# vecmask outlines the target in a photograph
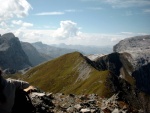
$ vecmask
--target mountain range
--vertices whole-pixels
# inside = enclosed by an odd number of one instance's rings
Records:
[[[44,44],[41,42],[30,43],[28,42],[22,42],[16,37],[15,37],[13,33],[7,33],[1,36],[0,37],[0,43],[1,51],[0,55],[1,57],[1,62],[0,64],[1,68],[5,69],[14,70],[18,70],[30,67],[33,67],[40,64],[53,59],[70,52],[79,51],[85,54],[86,53],[93,54],[91,53],[96,53],[97,50],[97,53],[103,53],[103,52],[100,48],[96,47],[83,46],[71,45],[60,44],[58,48],[58,45],[50,45]],[[18,62],[18,58],[17,58],[16,54],[19,56],[22,61]],[[109,51],[109,46],[107,49],[107,47],[104,49]],[[15,63],[15,65],[13,65],[12,58]],[[6,59],[10,59],[11,60],[6,60]],[[7,54],[8,55],[4,54],[5,53],[7,53]],[[9,51],[9,54],[7,52]],[[93,48],[93,52],[92,50]],[[16,57],[14,57],[15,55]]]
[[[39,53],[44,54],[51,57],[51,59],[54,58],[58,57],[67,53],[74,52],[75,50],[74,49],[70,49],[62,48],[57,47],[45,44],[44,44],[41,42],[34,42],[36,43],[32,43],[32,44],[36,49]]]
[[[148,113],[150,110],[150,106],[149,108],[150,103],[148,99],[150,98],[149,93],[150,95],[150,84],[149,86],[150,78],[149,50],[149,46],[150,36],[148,35],[146,36],[141,36],[128,38],[119,42],[119,43],[114,46],[114,52],[107,55],[103,55],[100,57],[98,57],[94,60],[90,60],[89,58],[78,52],[70,53],[59,57],[34,68],[27,72],[24,79],[30,82],[30,83],[47,92],[52,92],[56,93],[60,92],[68,94],[70,93],[79,94],[88,94],[95,93],[103,97],[109,97],[114,94],[118,93],[120,99],[126,101],[130,106],[134,106],[138,109],[144,109],[145,113]]]
[[[94,54],[107,54],[113,52],[112,46],[92,46],[78,45],[67,45],[63,43],[59,44],[54,44],[51,46],[59,47],[60,48],[73,49],[85,55]]]
[[[82,53],[78,52],[73,52],[69,50],[71,52],[66,54],[62,52],[62,48],[54,47],[56,51],[61,50],[61,54],[57,56],[54,53],[54,57],[58,58],[48,59],[52,57],[48,57],[51,52],[50,48],[51,46],[40,43],[36,43],[32,44],[21,42],[13,34],[9,33],[1,36],[0,39],[0,58],[1,56],[0,65],[1,67],[6,68],[10,67],[15,61],[14,69],[20,69],[28,66],[32,66],[30,62],[35,61],[31,59],[38,53],[38,57],[41,61],[40,65],[35,64],[36,66],[32,68],[22,75],[20,75],[22,79],[28,81],[29,83],[46,92],[60,93],[71,94],[69,93],[78,94],[90,94],[95,93],[102,97],[110,97],[115,94],[118,94],[119,99],[138,109],[143,109],[144,113],[150,112],[150,83],[149,85],[150,79],[150,45],[149,47],[150,41],[150,35],[140,36],[135,37],[127,38],[121,41],[113,47],[113,51],[112,53],[94,56],[90,55],[90,57]],[[32,55],[33,50],[37,52]],[[21,66],[17,68],[18,64]],[[47,57],[42,57],[46,55]],[[46,60],[44,62],[41,60]],[[17,62],[19,58],[19,62]],[[69,51],[65,49],[64,49],[64,50]],[[49,58],[45,59],[44,58]]]

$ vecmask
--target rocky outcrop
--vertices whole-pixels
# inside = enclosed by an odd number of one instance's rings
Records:
[[[33,66],[35,66],[46,61],[50,60],[50,58],[43,57],[43,55],[42,55],[38,52],[34,46],[31,46],[33,45],[27,42],[21,42],[22,49],[23,49],[27,56],[28,56],[29,60]]]
[[[107,55],[106,55],[99,58],[95,61],[94,66],[96,69],[101,70],[108,70],[112,72],[113,73],[115,74],[113,75],[119,75],[120,74],[119,70],[121,69],[122,65],[122,64],[119,57],[120,57],[119,53],[112,53]]]
[[[116,53],[117,52],[132,51],[135,49],[141,50],[144,49],[142,50],[149,49],[150,49],[150,44],[149,46],[150,40],[150,35],[146,35],[144,36],[139,36],[127,38],[123,40],[122,40],[117,44],[116,44],[113,49]]]
[[[15,34],[9,33],[5,34],[0,37],[0,67],[4,69],[10,68],[11,69],[19,70],[25,68],[30,67],[31,65],[27,56],[23,50],[21,46],[20,42],[18,38],[13,35]]]
[[[116,45],[114,46],[114,50],[115,52],[119,52],[120,54],[124,54],[124,59],[127,59],[124,61],[123,59],[122,62],[124,67],[127,67],[127,66],[126,65],[128,64],[128,68],[125,69],[124,72],[126,71],[126,75],[130,76],[128,77],[133,77],[135,80],[135,85],[137,89],[137,95],[138,99],[143,107],[145,113],[146,113],[150,112],[150,100],[149,102],[150,94],[150,58],[150,35],[146,35],[144,36],[140,36],[129,38],[126,39],[121,41]],[[123,76],[123,71],[121,71],[120,71]]]
[[[135,70],[136,70],[141,67],[141,66],[146,65],[150,62],[150,56],[149,58],[150,54],[150,35],[145,35],[147,36],[138,36],[125,39],[121,41],[117,44],[115,45],[113,49],[115,52],[124,53],[125,53],[125,52],[130,54],[132,56],[129,58],[129,62],[133,65],[134,69]]]
[[[76,95],[72,94],[66,95],[62,93],[56,93],[56,94],[40,92],[40,93],[37,92],[33,92],[30,96],[33,104],[36,109],[36,113],[102,113],[132,113],[143,113],[142,110],[138,109],[136,109],[127,104],[126,102],[118,100],[118,95],[116,94],[109,98],[103,98],[95,94],[85,95]]]
[[[147,36],[140,36],[129,38],[126,39],[121,41],[116,45],[114,47],[114,51],[117,52],[122,53],[126,53],[129,55],[127,56],[126,57],[127,61],[131,64],[132,69],[129,70],[130,73],[129,74],[134,77],[136,81],[136,85],[139,90],[150,94],[150,84],[149,86],[150,78],[150,46],[150,35],[145,35]]]

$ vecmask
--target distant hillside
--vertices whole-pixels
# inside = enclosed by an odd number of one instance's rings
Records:
[[[63,44],[59,44],[57,45],[53,44],[52,46],[59,47],[60,48],[73,49],[80,52],[81,53],[85,55],[94,54],[108,54],[112,52],[113,50],[112,51],[112,46],[100,46],[102,45],[96,46],[91,46],[77,45],[68,45],[61,43]]]
[[[24,51],[23,50],[21,46],[21,44],[18,38],[13,35],[15,34],[10,33],[6,33],[8,34],[5,34],[1,36],[0,37],[0,67],[3,69],[9,69],[7,68],[11,69],[18,70],[32,66],[31,65],[31,63],[30,63],[28,58]]]
[[[52,59],[50,56],[45,57],[44,55],[39,53],[34,46],[33,47],[30,43],[26,42],[21,42],[21,45],[24,51],[28,57],[30,62],[31,62],[32,66],[35,66],[39,64],[49,60]]]
[[[35,42],[37,43],[32,43],[32,44],[38,51],[40,53],[44,55],[47,55],[53,58],[54,58],[58,57],[67,53],[73,52],[76,50],[72,49],[69,49],[56,47],[45,44],[44,44],[41,42]]]

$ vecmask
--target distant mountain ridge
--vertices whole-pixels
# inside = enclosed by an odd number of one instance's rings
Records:
[[[54,44],[51,46],[53,46],[61,48],[72,49],[73,49],[80,52],[81,53],[85,55],[94,54],[108,54],[112,52],[113,50],[111,46],[100,46],[102,45],[96,46],[92,46],[78,45],[67,45],[63,43],[61,44],[56,44],[58,45]]]
[[[71,49],[61,48],[52,46],[50,45],[44,44],[41,42],[36,42],[31,44],[37,49],[39,53],[45,54],[52,57],[53,58],[55,58],[65,54],[68,53],[76,51],[77,50]]]
[[[0,67],[3,69],[9,69],[7,68],[18,70],[32,66],[27,56],[23,50],[21,46],[21,44],[18,38],[13,35],[15,34],[10,33],[6,33],[8,34],[5,34],[1,36],[0,37]]]
[[[45,57],[45,56],[39,53],[34,46],[31,46],[33,45],[27,42],[21,42],[22,49],[23,49],[27,56],[28,56],[29,60],[33,66],[35,66],[42,63],[47,61],[51,59],[53,59],[49,56]]]

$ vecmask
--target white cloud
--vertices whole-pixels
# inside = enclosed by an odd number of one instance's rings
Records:
[[[82,10],[72,9],[68,9],[66,10],[64,11],[69,13],[72,12],[82,12]]]
[[[12,32],[16,35],[15,36],[19,37],[20,40],[26,42],[32,42],[30,43],[34,42],[41,41],[46,44],[55,44],[64,43],[70,45],[68,44],[79,45],[89,45],[102,46],[111,45],[111,46],[117,43],[121,40],[127,37],[128,36],[123,35],[103,34],[97,34],[85,33],[79,32],[78,35],[75,36],[71,38],[66,38],[62,39],[55,37],[54,38],[52,34],[57,30],[29,30],[25,29],[25,30],[20,29]]]
[[[61,21],[60,24],[60,28],[59,28],[53,33],[53,37],[60,39],[63,39],[61,40],[66,39],[72,37],[77,36],[79,28],[77,28],[77,24],[76,23],[69,20],[65,20],[67,21]]]
[[[134,7],[148,6],[150,6],[150,0],[80,0],[82,1],[86,1],[90,2],[88,1],[96,2],[94,1],[106,3],[110,4],[113,8],[122,8],[123,7],[124,8],[136,6]]]
[[[14,17],[21,18],[28,15],[28,11],[33,8],[31,6],[26,0],[0,0],[0,21],[4,21]]]
[[[98,34],[88,33],[81,33],[81,31],[78,35],[78,36],[71,38],[65,39],[63,43],[69,44],[80,45],[87,45],[102,46],[108,46],[106,45],[112,46],[119,42],[121,40],[127,37],[125,35],[113,34],[104,34],[96,33]]]
[[[113,6],[111,7],[118,8],[124,7],[125,8],[132,7],[136,6],[134,7],[148,6],[150,5],[150,1],[148,0],[107,0],[105,1]]]
[[[8,28],[8,26],[5,22],[1,22],[0,24],[1,28]]]
[[[72,9],[67,9],[69,10],[65,10],[65,12],[76,12],[78,10]]]
[[[41,16],[46,16],[51,15],[49,16],[56,15],[64,15],[66,13],[77,12],[81,12],[83,10],[70,9],[66,9],[68,10],[65,10],[61,12],[56,11],[52,12],[45,12],[37,13],[34,15]]]
[[[147,35],[149,34],[145,33],[140,32],[142,33],[138,32],[140,33],[128,32],[121,32],[120,35],[123,35],[127,37],[130,37],[142,35]]]
[[[31,30],[23,29],[19,29],[12,32],[16,35],[14,36],[17,36],[21,41],[33,43],[34,42],[41,41],[46,44],[54,43],[56,43],[52,41],[54,40],[50,37],[50,34],[53,32],[49,30]]]
[[[65,13],[63,12],[41,12],[43,13],[38,13],[34,15],[41,16],[54,15],[63,15]]]
[[[148,0],[105,0],[112,5],[114,7],[126,7],[124,8],[136,6],[137,7],[145,6],[149,6],[150,5],[150,1]]]
[[[121,32],[121,34],[128,35],[133,35],[135,33],[131,32]]]
[[[12,23],[12,24],[17,25],[18,25],[25,28],[28,27],[32,27],[34,25],[31,23],[23,22],[22,20],[18,20],[17,22],[17,20],[13,20]]]

